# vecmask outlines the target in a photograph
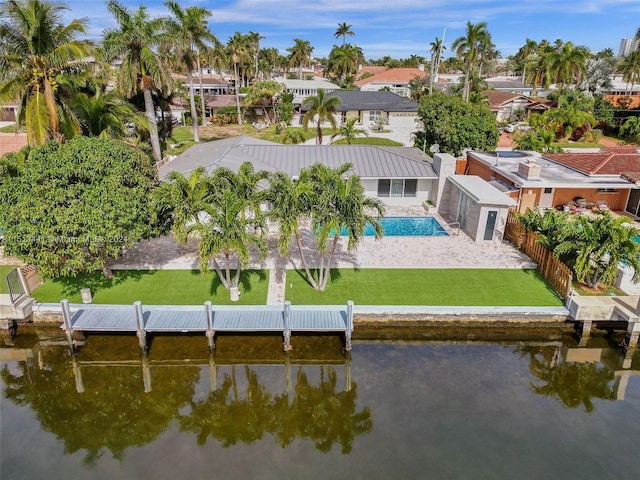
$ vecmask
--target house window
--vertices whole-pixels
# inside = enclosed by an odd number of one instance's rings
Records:
[[[417,187],[417,179],[378,179],[378,197],[416,197]]]
[[[373,111],[369,111],[369,120],[370,122],[374,122],[378,119],[381,119],[382,117],[382,112],[380,111],[375,111],[371,110]]]
[[[553,193],[553,190],[554,189],[546,187],[548,188],[544,188],[544,194],[549,194]]]
[[[612,188],[598,188],[598,192],[601,193],[616,193],[616,190]]]

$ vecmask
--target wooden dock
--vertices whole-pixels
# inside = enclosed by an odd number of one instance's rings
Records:
[[[74,347],[73,332],[135,332],[139,339],[140,348],[145,351],[147,347],[146,337],[148,333],[205,333],[210,350],[215,347],[214,339],[216,332],[281,332],[283,336],[283,347],[285,351],[291,351],[291,335],[295,332],[312,332],[323,333],[330,332],[345,333],[345,350],[351,351],[351,335],[353,331],[353,302],[349,301],[345,306],[292,306],[289,301],[280,306],[213,306],[210,301],[201,306],[143,306],[139,301],[131,305],[70,305],[67,300],[62,300],[61,304],[65,330],[70,348]]]

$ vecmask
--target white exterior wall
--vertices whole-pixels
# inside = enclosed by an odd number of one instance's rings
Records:
[[[378,199],[388,206],[413,206],[420,205],[427,200],[431,200],[431,192],[433,191],[436,180],[428,179],[418,179],[417,184],[416,197],[377,197],[378,185],[378,179],[360,179],[365,190],[365,194],[369,197]]]

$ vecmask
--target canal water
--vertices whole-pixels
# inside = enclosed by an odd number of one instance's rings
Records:
[[[342,353],[340,339],[334,336],[293,337],[294,353],[285,355],[279,337],[219,336],[215,354],[209,355],[204,337],[153,337],[147,357],[141,358],[135,336],[89,336],[74,356],[70,356],[58,332],[45,330],[21,331],[13,341],[5,338],[2,347],[0,417],[0,478],[5,479],[425,479],[640,479],[640,354],[626,354],[611,337],[593,338],[587,348],[579,348],[573,336],[521,341],[453,340],[449,341],[355,340],[350,356]]]

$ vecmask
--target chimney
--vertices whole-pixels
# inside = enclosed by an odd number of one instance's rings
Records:
[[[535,180],[540,179],[541,166],[536,163],[534,159],[528,159],[530,160],[519,162],[518,173],[527,180]]]

